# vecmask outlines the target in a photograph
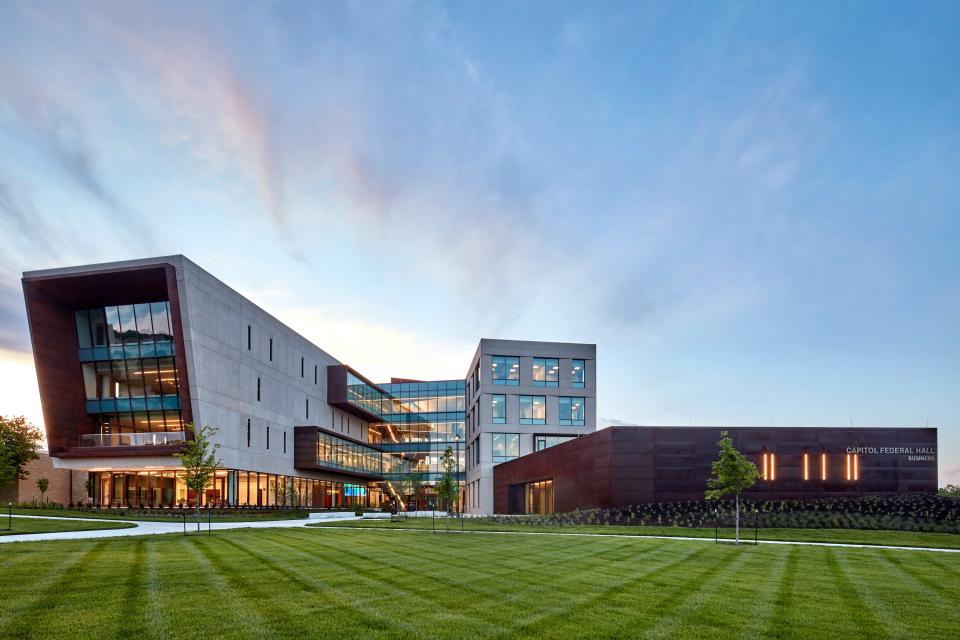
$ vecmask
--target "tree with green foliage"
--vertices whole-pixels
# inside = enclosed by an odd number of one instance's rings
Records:
[[[938,490],[938,495],[945,497],[949,497],[960,498],[960,485],[951,484],[947,484],[946,486]]]
[[[94,492],[96,485],[94,478],[88,477],[84,484],[87,494],[88,498],[92,500],[94,496]]]
[[[456,462],[452,448],[447,446],[441,459],[441,466],[443,469],[443,475],[436,486],[437,494],[441,501],[447,505],[448,512],[453,512],[458,494],[458,489],[454,477],[454,469]]]
[[[196,429],[192,423],[188,423],[183,425],[188,437],[180,451],[174,454],[180,461],[185,470],[184,479],[187,488],[196,493],[196,509],[198,532],[201,525],[201,517],[200,512],[203,492],[213,478],[218,467],[222,466],[221,460],[217,457],[216,452],[221,445],[213,443],[211,438],[217,433],[217,428],[206,426]]]
[[[30,461],[39,458],[38,451],[43,438],[41,431],[22,416],[0,416],[0,490],[19,479],[26,479],[28,473],[25,469],[25,465]]]
[[[45,502],[45,494],[49,487],[49,480],[46,478],[38,478],[35,483],[37,487],[41,494],[41,502]]]
[[[712,474],[707,483],[706,500],[718,500],[727,495],[733,494],[735,498],[736,512],[736,543],[739,544],[740,519],[739,498],[741,493],[755,484],[760,476],[757,467],[735,448],[727,431],[722,431],[718,444],[719,450],[719,457],[712,465]]]

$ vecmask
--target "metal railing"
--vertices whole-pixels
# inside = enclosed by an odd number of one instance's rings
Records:
[[[80,447],[125,447],[170,445],[185,441],[187,436],[183,430],[174,432],[132,433],[88,434],[80,435]]]

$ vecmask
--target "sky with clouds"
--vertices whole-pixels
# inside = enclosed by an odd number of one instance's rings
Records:
[[[601,424],[689,425],[938,426],[941,482],[960,482],[960,8],[956,3],[587,3],[573,2],[37,3],[0,3],[0,411],[41,419],[19,278],[26,270],[181,252],[335,355],[375,379],[462,377],[480,336],[598,343]]]

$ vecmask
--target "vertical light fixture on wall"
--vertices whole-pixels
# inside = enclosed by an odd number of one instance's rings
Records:
[[[853,454],[853,480],[855,481],[859,480],[859,454]]]
[[[827,457],[826,453],[821,453],[820,460],[820,469],[821,481],[827,481]]]
[[[809,454],[804,452],[803,457],[803,477],[804,481],[809,481],[810,477],[809,476]]]
[[[775,454],[769,454],[770,474],[770,480],[775,482],[776,478],[776,458]]]

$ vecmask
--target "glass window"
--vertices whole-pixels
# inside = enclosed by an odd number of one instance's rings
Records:
[[[156,302],[150,304],[154,337],[159,341],[172,339],[172,326],[170,322],[169,302]]]
[[[104,309],[107,326],[107,336],[110,345],[119,345],[122,341],[122,334],[120,316],[117,307],[107,307]]]
[[[506,395],[492,395],[492,424],[504,424],[506,421]]]
[[[107,331],[107,326],[105,314],[105,310],[101,308],[89,310],[89,317],[91,333],[92,334],[93,346],[105,346],[108,344]]]
[[[545,396],[519,396],[520,414],[520,424],[545,424],[546,420],[545,400]]]
[[[145,395],[150,396],[158,396],[162,394],[162,386],[158,371],[156,359],[144,359],[140,361],[142,366]]]
[[[584,426],[584,398],[580,397],[560,397],[558,400],[560,423],[563,426]]]
[[[558,359],[542,358],[533,358],[532,373],[533,386],[546,387],[559,387],[559,363]]]
[[[503,433],[492,433],[492,457],[494,463],[504,462],[519,457],[519,434]]]
[[[118,314],[122,331],[122,339],[124,343],[134,343],[138,342],[138,336],[134,313],[134,309],[133,305],[122,305],[118,307]]]
[[[91,340],[90,325],[88,312],[85,310],[83,311],[77,311],[75,315],[75,320],[77,332],[79,348],[90,348],[92,345]]]
[[[584,388],[585,384],[585,361],[581,359],[571,360],[571,387],[576,388]]]
[[[519,386],[519,358],[508,356],[492,356],[492,373],[491,377],[493,385],[498,385]]]
[[[535,451],[539,451],[576,438],[576,436],[564,436],[542,435],[537,435],[535,438]]]
[[[141,342],[148,342],[153,340],[153,331],[149,304],[135,304],[134,308],[138,337]]]
[[[161,384],[161,393],[164,395],[175,395],[177,392],[177,380],[173,357],[158,358],[158,368],[159,380]]]

